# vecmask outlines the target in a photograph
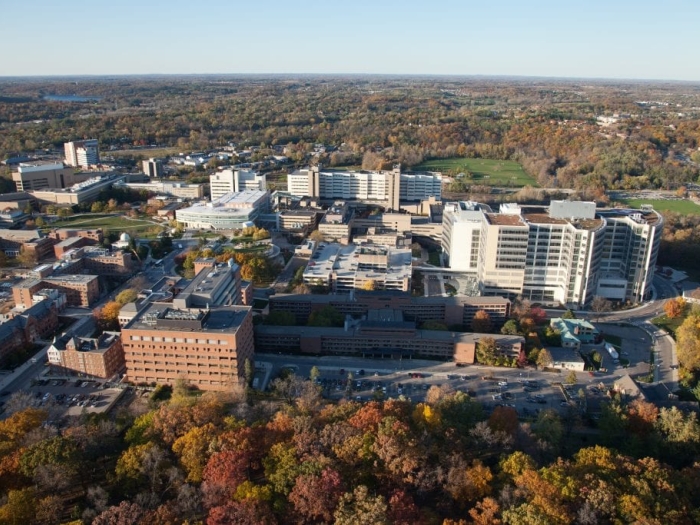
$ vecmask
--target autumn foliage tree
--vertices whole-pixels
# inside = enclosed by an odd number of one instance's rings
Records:
[[[492,323],[491,318],[488,312],[483,310],[476,311],[472,320],[472,330],[477,333],[487,333],[491,332],[492,328]]]
[[[687,305],[686,301],[682,297],[678,297],[667,300],[664,305],[664,310],[667,316],[672,319],[682,316],[685,311]]]

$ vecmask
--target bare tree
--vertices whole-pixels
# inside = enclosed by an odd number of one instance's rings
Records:
[[[607,299],[601,296],[595,296],[592,301],[590,306],[590,310],[596,314],[596,320],[599,321],[602,314],[611,310],[612,306],[611,302]]]

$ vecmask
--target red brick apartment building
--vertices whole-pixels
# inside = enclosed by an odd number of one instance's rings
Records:
[[[37,292],[45,288],[56,289],[65,294],[68,306],[77,306],[88,307],[94,303],[99,297],[99,281],[97,276],[93,275],[64,275],[60,276],[52,276],[40,278],[29,278],[22,281],[13,286],[13,295],[16,305],[21,305],[27,307],[33,304],[33,295]]]
[[[81,374],[88,377],[108,379],[124,369],[124,354],[121,342],[121,335],[117,332],[105,332],[98,338],[82,338],[65,335],[55,341],[47,353],[49,363],[61,373],[70,374]]]
[[[178,379],[183,379],[203,390],[226,391],[243,378],[246,359],[254,360],[254,340],[251,308],[243,306],[217,306],[209,308],[176,308],[170,303],[152,303],[138,313],[121,331],[127,372],[126,379],[134,383],[174,384]]]

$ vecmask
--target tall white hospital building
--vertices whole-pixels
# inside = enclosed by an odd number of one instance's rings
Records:
[[[256,191],[266,191],[266,176],[254,171],[225,169],[210,175],[210,188],[211,200],[214,201],[231,192]]]
[[[65,161],[68,166],[87,168],[91,166],[99,164],[100,160],[99,156],[98,139],[88,139],[85,140],[69,142],[64,144]]]
[[[301,197],[305,196],[333,200],[374,202],[386,205],[388,209],[398,211],[402,202],[419,202],[433,197],[439,200],[441,196],[442,176],[438,173],[427,173],[413,174],[401,173],[399,165],[388,171],[329,171],[315,166],[305,169],[298,170],[288,175],[288,191],[293,195]]]
[[[477,279],[482,295],[521,296],[536,302],[565,304],[570,307],[581,307],[590,302],[594,296],[602,296],[615,301],[639,302],[649,294],[662,234],[663,218],[648,206],[640,210],[618,209],[597,209],[594,202],[552,201],[550,206],[522,206],[515,204],[503,204],[498,213],[494,213],[486,206],[470,202],[451,203],[446,205],[443,215],[443,232],[442,245],[446,260],[451,268],[473,274]]]

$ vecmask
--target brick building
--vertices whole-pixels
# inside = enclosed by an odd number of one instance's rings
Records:
[[[350,294],[321,295],[317,294],[277,294],[270,297],[269,307],[271,311],[287,311],[294,314],[298,324],[305,324],[310,314],[327,306],[333,306],[340,314],[361,317],[371,309],[399,309],[406,319],[420,323],[430,320],[442,322],[449,326],[454,325],[461,325],[466,329],[470,329],[473,316],[479,309],[488,312],[494,327],[499,327],[508,319],[511,303],[508,299],[497,297],[413,297],[407,293],[392,291],[356,291]]]
[[[65,294],[67,306],[77,306],[88,307],[95,303],[99,297],[99,281],[96,275],[60,275],[41,278],[29,278],[22,281],[13,286],[13,295],[16,305],[27,307],[33,304],[33,296],[41,290],[46,288],[58,290]]]
[[[55,229],[48,233],[47,236],[58,241],[62,241],[71,238],[79,237],[95,241],[95,243],[99,243],[103,242],[104,238],[102,229],[84,229],[58,228],[60,229]]]
[[[11,258],[16,257],[22,252],[26,252],[35,257],[37,261],[46,257],[52,255],[54,240],[45,236],[38,230],[20,230],[0,229],[0,250],[4,252],[6,256]]]
[[[27,347],[40,339],[45,339],[51,336],[58,327],[58,314],[56,306],[52,300],[47,299],[28,308],[22,312],[14,314],[12,318],[0,325],[0,364],[4,364],[13,353]]]
[[[246,359],[254,360],[252,308],[240,306],[220,306],[208,308],[178,308],[169,303],[151,303],[140,311],[121,331],[127,372],[126,379],[134,383],[174,384],[178,379],[183,379],[203,390],[226,391],[244,377],[244,367]]]
[[[475,362],[476,346],[480,338],[488,336],[494,338],[501,351],[507,354],[518,354],[524,342],[523,337],[485,334],[416,329],[415,323],[404,320],[399,310],[368,310],[367,318],[359,321],[346,321],[345,326],[341,328],[325,328],[301,326],[283,326],[259,325],[255,327],[255,342],[257,350],[269,352],[340,355],[360,357],[424,358],[453,360],[457,364],[471,364]]]
[[[105,332],[98,338],[86,338],[64,335],[60,338],[55,339],[47,354],[49,363],[60,373],[69,374],[81,374],[81,376],[107,379],[124,370],[125,365],[123,348],[121,342],[121,335],[117,332]]]

